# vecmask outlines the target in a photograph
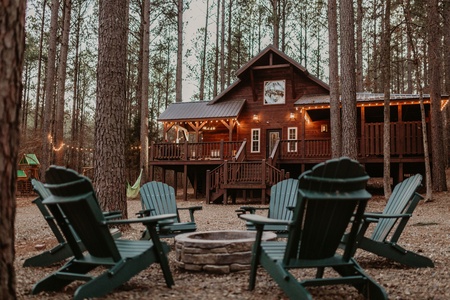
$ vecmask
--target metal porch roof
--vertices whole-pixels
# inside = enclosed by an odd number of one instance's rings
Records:
[[[293,105],[328,105],[330,102],[330,95],[304,95],[297,100]],[[384,94],[380,93],[356,93],[356,99],[358,103],[367,102],[375,102],[384,101]],[[406,100],[404,101],[419,100],[419,95],[417,94],[391,94],[390,99],[395,101],[398,100]],[[424,99],[429,99],[430,95],[425,93],[423,96]]]
[[[172,121],[195,120],[217,119],[224,118],[237,118],[247,100],[243,99],[237,100],[227,101],[216,103],[212,103],[209,101],[183,102],[172,103],[159,117],[157,121]]]

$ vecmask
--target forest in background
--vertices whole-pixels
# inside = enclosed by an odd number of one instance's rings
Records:
[[[159,141],[161,137],[156,117],[172,102],[185,101],[210,100],[234,81],[234,72],[269,44],[273,44],[302,65],[313,75],[328,83],[328,22],[326,1],[259,0],[198,0],[192,7],[205,6],[205,12],[194,21],[203,24],[194,36],[183,34],[187,25],[182,16],[191,10],[191,1],[168,1],[156,0],[149,3],[148,87],[149,141]],[[36,153],[40,159],[43,154],[43,136],[52,144],[49,161],[69,166],[79,171],[84,167],[92,166],[94,142],[94,121],[97,86],[98,12],[97,1],[69,0],[28,0],[26,21],[26,52],[23,77],[24,87],[22,103],[22,136],[20,153]],[[414,67],[418,69],[423,92],[429,92],[429,51],[427,43],[427,30],[426,1],[392,1],[390,9],[390,93],[419,93]],[[143,40],[145,28],[143,0],[129,0],[126,95],[121,108],[126,111],[126,148],[127,168],[138,173],[141,120],[142,74],[144,53]],[[354,0],[355,21],[356,79],[357,92],[383,93],[381,77],[383,33],[384,1],[376,0]],[[449,1],[440,1],[440,12],[442,28],[442,40],[438,47],[443,48],[442,70],[449,70],[448,23]],[[190,99],[183,98],[182,77],[198,83],[196,91]],[[443,93],[449,93],[449,81],[447,71],[442,78]],[[49,74],[49,55],[54,51],[54,71]],[[408,39],[409,34],[415,44],[415,57]],[[54,50],[50,47],[52,38],[56,39]],[[57,14],[51,12],[57,2]],[[47,81],[54,85],[53,90],[47,86]]]

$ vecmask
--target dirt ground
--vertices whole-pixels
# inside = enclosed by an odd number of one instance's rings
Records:
[[[450,299],[450,192],[433,194],[433,200],[429,202],[420,202],[400,239],[399,244],[405,248],[432,258],[435,268],[410,268],[361,250],[356,253],[356,259],[367,272],[386,289],[390,299]],[[169,254],[169,261],[175,284],[171,289],[166,287],[159,265],[155,264],[134,277],[128,282],[103,299],[271,299],[287,299],[283,292],[263,269],[258,270],[257,284],[254,291],[247,291],[248,271],[244,271],[227,274],[214,274],[202,272],[190,272],[177,268],[173,250]],[[51,249],[56,241],[42,216],[29,197],[18,197],[17,202],[16,229],[16,260],[17,290],[19,299],[71,299],[75,289],[80,283],[73,283],[62,291],[30,295],[31,288],[36,282],[57,269],[61,264],[41,268],[33,267],[22,268],[24,260],[43,251],[38,249]],[[245,229],[245,223],[237,217],[235,211],[243,202],[233,205],[206,204],[204,199],[192,199],[188,201],[178,200],[179,207],[186,207],[194,205],[202,205],[204,210],[194,213],[199,231],[230,229]],[[314,299],[363,299],[354,288],[345,286],[309,287]],[[368,211],[381,211],[385,205],[384,197],[375,196],[369,202]],[[130,229],[123,233],[124,237],[138,239],[143,228],[141,225],[135,225]],[[139,200],[128,200],[128,217],[134,217],[136,212],[141,208]],[[174,239],[164,239],[173,249]],[[182,219],[187,221],[188,215],[181,215]]]

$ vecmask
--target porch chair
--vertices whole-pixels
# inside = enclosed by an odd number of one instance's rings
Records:
[[[313,299],[306,287],[313,286],[344,284],[352,285],[367,298],[376,299],[387,299],[387,295],[384,289],[370,277],[362,269],[352,256],[356,236],[367,201],[371,196],[365,189],[366,183],[369,177],[357,161],[344,157],[339,159],[333,159],[316,165],[312,170],[304,172],[300,177],[298,199],[294,209],[293,219],[289,221],[272,219],[257,215],[249,214],[241,214],[241,218],[254,224],[257,230],[257,234],[253,249],[249,285],[250,290],[254,290],[258,263],[266,270],[290,299]],[[274,225],[288,225],[288,241],[275,241],[261,242],[261,238],[265,224]],[[311,278],[298,279],[289,270],[298,268],[305,269],[309,268],[316,269],[316,276]],[[351,224],[350,235],[344,251],[338,251],[340,240],[350,222]],[[324,273],[324,268],[332,268],[335,272],[325,278]]]
[[[39,196],[31,202],[36,205],[43,216],[54,235],[58,243],[57,245],[52,248],[25,260],[23,266],[26,267],[39,267],[48,266],[66,259],[74,255],[73,254],[53,216],[43,203],[43,200],[51,196],[50,192],[41,181],[32,178],[31,182],[34,190]],[[122,218],[122,213],[119,211],[115,211],[111,212],[103,212],[106,219]],[[121,233],[117,228],[109,229],[115,238],[121,237]],[[80,249],[85,250],[84,246],[78,238],[77,239]]]
[[[270,200],[269,207],[263,207],[243,206],[236,210],[238,216],[245,213],[255,214],[259,210],[267,210],[268,212],[267,217],[271,219],[285,220],[290,221],[293,214],[292,210],[295,206],[297,200],[299,183],[298,179],[289,178],[281,181],[271,187]],[[286,225],[267,225],[263,227],[265,231],[274,231],[278,237],[287,237],[288,229]],[[250,222],[246,222],[247,230],[257,230],[254,224]]]
[[[42,291],[58,291],[75,281],[87,281],[77,288],[74,294],[74,299],[82,299],[102,296],[110,292],[156,261],[161,265],[166,284],[169,288],[174,284],[166,255],[169,250],[168,245],[160,241],[156,231],[157,221],[172,219],[175,215],[166,215],[130,220],[119,219],[113,220],[106,220],[95,198],[95,193],[89,179],[71,170],[60,167],[52,166],[46,172],[46,186],[53,195],[43,201],[55,218],[65,237],[73,253],[74,257],[61,268],[38,282],[32,289],[32,294],[36,294]],[[108,224],[129,224],[132,223],[143,223],[147,228],[151,237],[151,241],[114,239],[108,228]],[[78,235],[86,248],[85,253],[81,249],[73,232]],[[96,272],[89,273],[95,268]]]
[[[162,222],[157,227],[157,232],[162,237],[172,237],[178,234],[183,233],[196,231],[197,227],[194,216],[195,211],[202,210],[202,206],[195,206],[183,208],[178,208],[177,206],[174,188],[164,183],[155,181],[151,181],[144,184],[140,189],[142,209],[138,214],[140,216],[155,216],[163,214],[174,214],[175,218],[171,220],[169,225],[165,224]],[[181,222],[179,211],[188,209],[190,218],[190,222]],[[142,235],[142,239],[149,239],[149,235],[146,229]]]
[[[423,197],[416,191],[421,185],[423,175],[417,174],[396,185],[382,213],[365,213],[363,217],[363,222],[358,234],[355,251],[359,248],[411,267],[434,267],[434,263],[429,258],[407,250],[399,245],[398,241],[406,225],[419,202]],[[370,224],[377,223],[370,237],[366,237],[365,234]]]

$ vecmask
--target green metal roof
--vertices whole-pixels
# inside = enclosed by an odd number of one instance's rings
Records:
[[[19,164],[24,165],[40,165],[40,164],[35,154],[24,154],[24,156],[21,160]]]
[[[20,178],[27,178],[27,176],[24,170],[17,170],[17,177]]]

